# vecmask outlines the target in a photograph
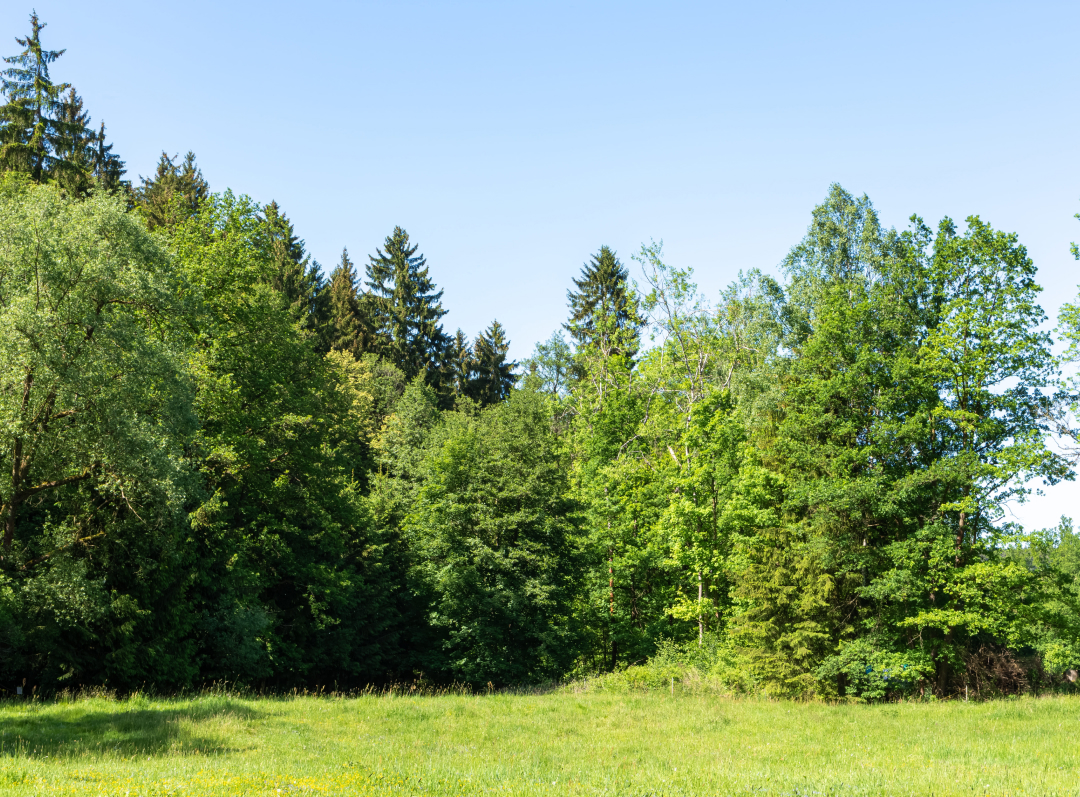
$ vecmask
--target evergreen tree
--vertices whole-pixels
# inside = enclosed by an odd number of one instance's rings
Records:
[[[449,373],[445,381],[451,388],[455,396],[465,396],[470,395],[471,387],[475,374],[476,364],[473,355],[473,348],[470,344],[465,333],[459,328],[456,332],[450,346],[450,355],[447,359],[447,366]]]
[[[356,358],[373,346],[373,333],[369,322],[364,312],[365,304],[358,290],[357,273],[346,249],[343,249],[340,263],[331,275],[328,287],[328,343],[330,348],[348,352]]]
[[[124,162],[116,155],[112,153],[113,145],[106,142],[104,121],[96,132],[91,129],[89,115],[84,106],[84,101],[74,88],[70,88],[61,106],[60,118],[71,134],[57,143],[56,153],[58,157],[79,167],[71,175],[70,179],[60,181],[66,187],[79,191],[89,189],[91,179],[96,180],[97,184],[106,190],[116,190],[125,184],[122,178],[126,170]]]
[[[142,213],[151,229],[158,228],[171,229],[194,215],[209,195],[209,186],[195,162],[195,154],[189,150],[181,164],[177,165],[166,153],[162,152],[154,176],[150,178],[140,177],[142,184],[135,192],[135,203]]]
[[[442,375],[442,365],[452,341],[444,332],[439,321],[446,313],[441,304],[442,290],[435,291],[435,284],[430,278],[425,257],[416,254],[418,246],[410,243],[407,231],[396,226],[393,233],[385,239],[384,249],[377,249],[366,269],[368,286],[374,324],[378,338],[377,349],[410,378],[424,373],[430,383],[440,382]]]
[[[69,84],[53,84],[49,74],[49,65],[63,55],[65,50],[50,51],[43,48],[40,38],[41,31],[45,26],[34,12],[30,17],[31,35],[15,39],[24,50],[17,55],[3,58],[9,67],[0,72],[0,85],[9,102],[3,107],[0,155],[0,170],[26,172],[36,183],[55,178],[65,184],[77,184],[88,173],[79,162],[69,157],[84,129],[79,116],[81,104],[74,117],[68,114],[66,119],[64,93],[71,88]]]
[[[325,291],[325,282],[318,264],[313,262],[306,253],[304,241],[298,238],[291,222],[275,201],[264,207],[264,220],[270,240],[270,249],[273,266],[271,285],[284,296],[292,319],[317,342],[316,347],[323,352],[329,350],[327,322],[329,296]]]
[[[564,326],[580,347],[590,345],[598,348],[606,355],[616,354],[632,358],[636,353],[637,333],[641,326],[635,301],[628,291],[628,272],[609,247],[604,246],[583,266],[581,277],[572,279],[577,291],[567,291],[567,297],[571,313],[569,322]]]
[[[130,190],[130,182],[123,180],[123,176],[126,172],[126,164],[119,156],[112,152],[113,144],[106,144],[105,127],[103,120],[96,135],[92,161],[94,175],[101,187],[109,191],[114,191],[122,188]]]
[[[505,337],[505,331],[497,319],[474,343],[474,366],[475,376],[469,386],[470,394],[482,405],[496,404],[507,398],[517,379],[514,373],[517,363],[507,361],[509,342]]]

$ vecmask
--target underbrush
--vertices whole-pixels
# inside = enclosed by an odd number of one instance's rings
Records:
[[[787,680],[770,663],[752,659],[719,637],[707,636],[700,642],[676,643],[665,639],[651,659],[613,671],[576,677],[565,684],[562,690],[573,693],[667,693],[792,699],[850,703],[932,701],[940,699],[985,700],[1054,694],[1071,695],[1080,691],[1074,670],[1056,674],[1047,673],[1040,656],[1034,654],[1021,658],[1006,650],[982,647],[966,657],[963,668],[956,671],[941,690],[935,682],[933,661],[919,651],[893,653],[881,651],[865,640],[857,640],[829,659],[813,674],[802,673]]]

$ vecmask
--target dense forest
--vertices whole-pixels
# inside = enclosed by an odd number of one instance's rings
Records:
[[[282,206],[211,189],[193,155],[162,155],[153,175],[133,182],[74,87],[49,76],[62,52],[45,49],[37,15],[2,73],[0,132],[0,684],[52,691],[89,685],[169,691],[225,680],[268,690],[412,680],[503,686],[593,675],[644,661],[666,644],[709,650],[733,688],[779,695],[883,697],[956,694],[975,672],[1001,683],[1067,684],[1080,666],[1080,539],[1066,518],[1057,529],[1028,531],[1006,521],[1005,506],[1045,484],[1074,478],[1070,448],[1080,385],[1066,377],[1080,354],[1080,304],[1066,304],[1055,333],[1048,333],[1033,262],[1017,238],[975,217],[930,225],[914,215],[902,231],[883,227],[869,199],[832,186],[774,277],[744,272],[712,302],[651,243],[633,256],[639,280],[608,246],[598,248],[569,287],[566,320],[524,363],[509,360],[508,331],[495,319],[476,338],[444,329],[442,294],[418,244],[399,226],[358,265],[346,249],[328,277],[309,256]]]

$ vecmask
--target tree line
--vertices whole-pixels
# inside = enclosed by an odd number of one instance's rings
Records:
[[[46,691],[89,684],[174,690],[222,679],[272,689],[319,684],[343,688],[404,677],[502,686],[588,675],[641,663],[667,643],[712,650],[712,670],[734,688],[790,695],[882,697],[956,693],[974,677],[1063,683],[1080,664],[1080,541],[1066,518],[1058,529],[1029,531],[1007,521],[1006,508],[1038,484],[1072,479],[1075,458],[1048,441],[1076,439],[1077,385],[1061,375],[1080,348],[1080,304],[1065,305],[1057,333],[1068,349],[1054,356],[1031,260],[1018,239],[976,218],[885,229],[869,200],[834,185],[774,277],[745,272],[711,303],[655,243],[636,252],[640,284],[609,247],[600,247],[570,286],[566,322],[523,363],[509,361],[507,331],[496,321],[473,340],[444,331],[442,296],[416,243],[396,227],[359,271],[346,249],[327,279],[280,206],[210,189],[193,156],[162,156],[153,175],[133,184],[71,86],[52,82],[48,70],[64,52],[44,50],[35,14],[20,53],[6,59],[0,126],[0,494],[0,690],[24,680]]]

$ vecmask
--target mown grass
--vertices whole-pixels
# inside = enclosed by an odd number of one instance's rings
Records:
[[[0,795],[280,795],[321,794],[370,795],[816,795],[1080,795],[1080,698],[1015,699],[997,702],[836,706],[732,699],[686,694],[563,694],[540,695],[249,699],[221,694],[169,700],[92,698],[63,702],[0,703]]]

